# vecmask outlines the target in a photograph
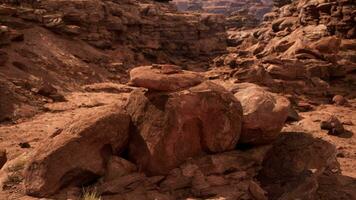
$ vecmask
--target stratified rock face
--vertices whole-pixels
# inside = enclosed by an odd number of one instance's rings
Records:
[[[122,112],[117,106],[93,110],[93,114],[89,116],[82,116],[60,132],[50,137],[34,152],[30,161],[25,171],[25,183],[26,193],[33,196],[42,197],[47,197],[57,192],[61,187],[65,187],[73,185],[82,185],[94,180],[103,175],[106,169],[106,160],[112,154],[121,152],[127,143],[130,120],[130,117]]]
[[[188,71],[184,71],[180,69],[180,67],[172,65],[154,65],[156,66],[151,66],[137,67],[130,71],[130,84],[138,87],[142,87],[146,88],[150,90],[165,91],[175,91],[186,88],[194,86],[199,84],[203,81],[203,77],[197,73]]]
[[[167,92],[144,91],[140,90],[133,92],[130,97],[128,102],[127,109],[131,116],[136,129],[136,133],[132,138],[129,151],[130,157],[134,159],[139,166],[146,171],[153,174],[162,174],[177,166],[189,157],[196,156],[205,153],[216,153],[234,149],[235,146],[240,136],[242,117],[242,109],[240,103],[235,99],[233,95],[221,87],[211,82],[206,81],[198,85],[183,90]]]
[[[48,28],[64,34],[73,35],[99,48],[108,49],[122,48],[122,46],[133,47],[133,50],[142,52],[145,56],[157,59],[161,59],[165,56],[169,55],[174,56],[185,56],[192,57],[212,55],[225,51],[224,33],[223,18],[218,16],[210,15],[179,14],[168,4],[157,3],[150,1],[138,1],[134,0],[126,1],[106,1],[94,0],[72,1],[68,0],[64,1],[57,1],[51,0],[40,3],[41,12],[38,14],[37,10],[27,11],[28,15]],[[28,17],[21,15],[20,17]]]
[[[257,87],[250,87],[241,90],[235,93],[235,97],[240,101],[243,109],[243,116],[242,131],[241,136],[239,142],[242,143],[259,144],[268,143],[272,141],[278,137],[282,128],[283,127],[288,115],[288,110],[290,106],[289,100],[283,97],[266,91],[260,87],[256,86]]]

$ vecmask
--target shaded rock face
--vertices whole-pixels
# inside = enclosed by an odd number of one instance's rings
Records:
[[[269,143],[278,137],[283,126],[288,116],[288,112],[290,105],[289,100],[281,96],[268,92],[261,88],[257,86],[252,86],[245,89],[243,89],[235,93],[235,97],[240,101],[243,109],[243,116],[242,131],[241,136],[239,142],[242,143],[258,144]]]
[[[96,185],[103,198],[112,200],[123,199],[140,199],[144,200],[155,199],[181,199],[194,198],[203,199],[208,197],[212,198],[217,197],[222,197],[228,199],[266,199],[265,192],[253,178],[257,173],[262,162],[265,154],[268,150],[268,147],[261,147],[244,152],[236,150],[213,155],[205,155],[190,159],[173,169],[169,171],[168,175],[164,176],[154,176],[148,177],[143,174],[136,171],[117,179],[100,183]]]
[[[0,149],[0,169],[4,166],[7,161],[7,157],[6,150],[2,149]]]
[[[213,83],[207,81],[197,85],[180,91],[170,92],[163,92],[145,91],[139,90],[132,93],[128,101],[127,108],[128,112],[131,115],[136,132],[131,139],[129,153],[131,158],[143,169],[152,174],[163,174],[182,163],[186,158],[208,153],[216,153],[234,149],[235,146],[240,136],[241,131],[242,111],[241,104],[235,99],[233,95],[221,87]]]
[[[113,107],[101,108],[93,112],[92,116],[83,116],[75,121],[70,125],[49,138],[31,155],[31,159],[25,171],[25,183],[26,193],[33,196],[42,197],[47,197],[56,193],[60,188],[88,183],[103,175],[106,169],[106,163],[111,154],[118,154],[123,150],[128,140],[128,134],[130,121],[130,117],[115,106]]]
[[[315,139],[310,135],[303,133],[286,133],[279,138],[273,145],[272,149],[266,154],[262,169],[258,175],[258,179],[261,183],[263,187],[268,193],[269,199],[317,199],[318,182],[318,178],[329,171],[339,171],[339,167],[336,158],[336,150],[333,145],[320,139]]]

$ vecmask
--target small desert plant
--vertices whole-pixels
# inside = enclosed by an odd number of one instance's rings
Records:
[[[82,198],[81,200],[101,200],[101,198],[99,194],[97,193],[96,189],[83,189],[83,193]]]

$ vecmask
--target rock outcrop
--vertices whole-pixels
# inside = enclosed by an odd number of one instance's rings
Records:
[[[356,63],[354,57],[356,50],[351,44],[355,44],[354,28],[356,24],[353,11],[356,5],[353,1],[304,1],[274,1],[280,6],[264,16],[264,21],[259,27],[247,29],[232,29],[228,31],[229,37],[228,41],[230,53],[214,60],[216,68],[225,66],[231,68],[230,77],[238,82],[251,82],[270,87],[273,91],[294,94],[303,94],[318,98],[339,94],[331,90],[330,83],[351,84],[354,88]],[[348,94],[351,91],[343,91]]]
[[[186,88],[175,91],[163,92],[159,91],[147,91],[139,90],[132,93],[128,101],[127,109],[131,116],[136,132],[132,138],[130,144],[130,155],[142,169],[153,174],[159,174],[166,173],[171,169],[176,167],[189,157],[197,156],[206,153],[216,153],[234,149],[241,133],[242,111],[241,104],[235,99],[233,95],[220,86],[208,81],[195,85],[185,85]],[[135,76],[131,78],[146,80],[145,84],[138,84],[138,86],[152,86],[151,82],[156,83],[156,78],[159,77],[165,80],[164,90],[170,85],[175,86],[176,80],[189,72],[175,72],[171,74],[160,74],[156,77],[150,76],[150,73],[156,73],[157,69],[146,67],[139,67],[136,71],[144,70],[153,71],[149,73],[144,73],[139,77]],[[191,78],[188,82],[195,81],[195,77]],[[162,70],[166,67],[162,65]],[[168,80],[174,80],[169,83]],[[161,88],[153,88],[157,90]]]
[[[106,170],[106,163],[111,155],[121,153],[127,145],[129,134],[130,117],[117,107],[113,107],[101,108],[96,110],[89,116],[82,116],[67,127],[48,138],[40,147],[36,149],[31,158],[25,171],[25,185],[27,194],[39,197],[47,197],[54,194],[63,187],[83,185],[97,179],[98,177],[103,176]]]
[[[43,1],[36,4],[23,10],[15,8],[14,13],[22,19],[34,21],[51,30],[64,35],[69,35],[78,39],[85,41],[94,46],[101,49],[116,49],[120,50],[124,47],[131,47],[133,51],[139,51],[141,56],[145,56],[158,59],[164,59],[164,56],[176,56],[195,57],[211,55],[225,51],[223,18],[215,15],[181,14],[176,12],[175,9],[168,4],[157,3],[153,1],[110,1],[87,0],[83,1]],[[7,8],[3,6],[3,11]]]

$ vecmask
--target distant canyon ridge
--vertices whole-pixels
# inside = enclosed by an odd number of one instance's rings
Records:
[[[250,14],[259,19],[262,19],[263,15],[271,10],[273,6],[272,0],[175,0],[171,1],[176,5],[179,11],[197,11],[211,13],[228,15],[236,15],[237,13],[246,12]]]

